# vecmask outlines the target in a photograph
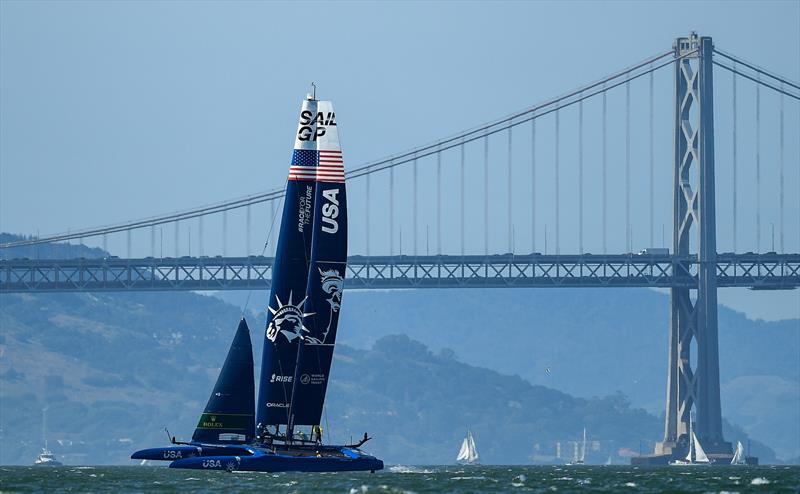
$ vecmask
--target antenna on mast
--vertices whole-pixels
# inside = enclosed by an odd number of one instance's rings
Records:
[[[311,93],[308,94],[307,99],[311,101],[315,100],[316,98],[316,86],[314,82],[311,82]]]

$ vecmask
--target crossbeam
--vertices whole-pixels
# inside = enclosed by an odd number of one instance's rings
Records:
[[[554,288],[585,287],[642,287],[667,288],[696,286],[699,266],[696,256],[683,257],[627,254],[609,255],[519,255],[505,254],[484,256],[353,256],[348,259],[346,286],[352,289],[467,288],[499,288],[522,287]],[[203,257],[122,259],[118,258],[86,259],[19,259],[0,261],[0,293],[50,292],[225,290],[270,289],[273,258],[260,256],[240,257]],[[719,287],[747,287],[757,289],[791,289],[800,286],[800,254],[721,254],[717,256],[716,269]]]

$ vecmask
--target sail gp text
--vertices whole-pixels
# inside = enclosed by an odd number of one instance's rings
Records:
[[[315,117],[312,111],[304,110],[300,116],[300,126],[298,130],[298,141],[315,141],[326,134],[326,126],[336,126],[335,117],[335,112],[317,112]],[[317,125],[315,129],[312,125]]]

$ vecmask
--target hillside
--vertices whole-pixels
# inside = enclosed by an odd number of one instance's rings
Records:
[[[347,291],[342,318],[341,341],[356,348],[369,349],[375,341],[389,334],[405,334],[438,352],[445,348],[452,349],[461,361],[507,374],[515,374],[534,384],[548,386],[580,397],[605,396],[621,392],[637,407],[642,407],[656,415],[663,414],[666,379],[668,323],[668,295],[639,288],[567,289],[512,289],[474,289],[367,291]],[[769,322],[750,319],[721,305],[719,312],[719,336],[723,416],[774,447],[783,459],[800,456],[800,320]],[[217,295],[236,304],[245,298],[245,293],[225,292]],[[250,300],[266,300],[266,293],[254,294]]]
[[[48,428],[52,449],[68,463],[126,463],[131,450],[164,443],[163,425],[179,436],[188,437],[213,383],[240,314],[239,310],[214,298],[189,293],[162,294],[70,294],[1,296],[0,400],[0,463],[29,463],[40,446],[40,409],[48,406]],[[610,455],[621,461],[638,448],[640,439],[650,449],[661,428],[661,420],[629,405],[622,395],[584,400],[513,376],[459,362],[451,350],[433,351],[405,336],[388,336],[375,341],[370,349],[357,349],[343,345],[337,348],[327,410],[327,429],[330,439],[342,441],[369,431],[375,438],[369,449],[391,463],[450,463],[467,426],[473,428],[483,459],[489,463],[526,463],[535,455],[538,461],[554,461],[555,442],[561,440],[565,455],[585,424],[597,448],[589,450],[590,461],[603,461]],[[769,450],[757,444],[753,449],[765,459],[774,458]],[[254,329],[254,346],[260,351],[260,330]],[[251,328],[263,327],[263,320],[251,319]]]

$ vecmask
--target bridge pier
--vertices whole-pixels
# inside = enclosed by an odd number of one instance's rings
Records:
[[[714,181],[714,159],[712,38],[692,35],[675,41],[675,94],[674,191],[674,227],[673,246],[675,259],[688,259],[692,247],[696,248],[698,258],[696,287],[672,287],[670,294],[670,323],[665,432],[663,441],[656,444],[655,455],[684,456],[688,447],[688,434],[691,411],[696,406],[696,412],[692,427],[704,449],[711,456],[729,456],[732,452],[731,444],[723,439],[720,396],[717,305],[716,244]],[[697,355],[694,365],[691,358],[693,341]]]

